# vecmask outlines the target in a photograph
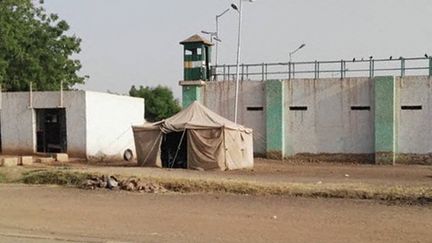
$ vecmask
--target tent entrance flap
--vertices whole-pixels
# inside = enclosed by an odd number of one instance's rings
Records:
[[[187,168],[187,139],[186,132],[174,132],[168,133],[163,135],[161,147],[161,153],[162,167],[167,168]]]

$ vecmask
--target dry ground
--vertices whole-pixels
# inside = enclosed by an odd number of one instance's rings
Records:
[[[97,175],[115,175],[122,180],[131,177],[136,177],[148,182],[156,182],[170,190],[180,192],[224,192],[255,195],[286,195],[308,197],[323,197],[361,199],[373,199],[397,202],[418,203],[432,203],[432,166],[407,165],[389,166],[382,166],[358,164],[326,163],[301,163],[294,161],[276,161],[260,159],[256,159],[254,170],[220,171],[200,171],[138,167],[135,163],[112,162],[96,163],[76,162],[64,164],[55,164],[51,165],[39,164],[30,167],[0,168],[0,182],[26,181],[26,183],[59,184],[51,180],[47,181],[46,178],[54,178],[63,173],[80,174],[83,180],[88,174]],[[39,174],[43,177],[38,179],[31,173],[35,171],[50,171],[52,172]],[[22,179],[30,171],[32,180]]]
[[[121,174],[139,176],[170,177],[177,178],[218,179],[249,181],[264,183],[275,183],[279,184],[290,183],[315,183],[320,182],[324,183],[365,184],[388,186],[398,185],[415,186],[432,186],[432,166],[410,165],[383,166],[359,164],[323,163],[300,163],[293,161],[281,161],[262,159],[255,159],[255,165],[253,170],[219,171],[198,171],[171,169],[166,169],[139,167],[134,163],[111,163],[113,162],[91,164],[83,163],[74,163],[73,167],[81,170],[93,172],[99,172],[109,174]]]
[[[227,194],[145,194],[121,192],[112,192],[103,190],[91,191],[57,187],[14,185],[0,185],[0,242],[109,242],[297,242],[432,242],[432,206],[388,206],[372,201],[363,201],[332,199],[309,199],[267,196],[263,197],[231,195]]]

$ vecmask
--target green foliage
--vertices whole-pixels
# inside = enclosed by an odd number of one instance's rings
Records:
[[[61,81],[63,81],[64,88],[69,89],[75,84],[84,83],[85,77],[78,76],[77,73],[81,67],[80,62],[71,58],[72,55],[80,52],[80,46],[81,40],[75,36],[69,36],[65,34],[69,30],[69,26],[66,21],[60,20],[58,15],[46,13],[45,9],[31,0],[0,0],[0,82],[5,90],[13,91],[28,90],[31,81],[35,90],[55,90],[60,88]]]
[[[136,97],[140,97],[145,99],[145,114],[146,120],[153,122],[161,120],[169,117],[175,114],[181,110],[178,101],[174,99],[172,91],[168,87],[160,86],[160,85],[154,88],[140,86],[138,90],[135,86],[132,86],[129,92],[130,96]]]

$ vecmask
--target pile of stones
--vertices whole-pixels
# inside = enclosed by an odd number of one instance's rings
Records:
[[[122,190],[139,192],[154,193],[163,193],[168,191],[163,186],[154,183],[142,181],[137,178],[129,178],[125,180],[120,180],[113,176],[107,176],[104,175],[100,176],[93,176],[88,179],[82,184],[82,188],[87,189],[93,190],[99,188],[105,188],[113,190]]]

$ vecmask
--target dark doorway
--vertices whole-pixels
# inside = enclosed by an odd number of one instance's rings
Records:
[[[37,127],[36,131],[37,141],[37,152],[46,153],[65,153],[67,150],[67,143],[66,120],[66,112],[64,108],[59,109],[36,109],[36,117]]]
[[[162,141],[161,150],[161,154],[162,166],[165,168],[187,168],[187,139],[186,132],[171,132],[173,133],[164,134]]]

